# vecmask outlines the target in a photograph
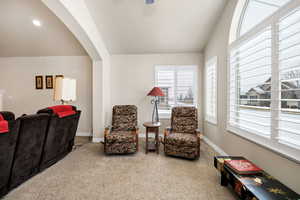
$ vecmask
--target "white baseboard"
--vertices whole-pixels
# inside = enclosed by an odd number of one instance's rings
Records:
[[[215,144],[205,136],[203,138],[204,142],[205,142],[215,150],[213,151],[215,151],[220,155],[224,156],[228,156],[229,155],[220,148],[220,147]]]
[[[78,132],[77,131],[76,136],[81,136],[88,137],[92,136],[92,133],[90,132]]]
[[[104,142],[104,138],[95,138],[93,137],[92,141],[93,143],[97,143]]]

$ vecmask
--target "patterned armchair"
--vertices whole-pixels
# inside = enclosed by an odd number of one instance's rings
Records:
[[[191,159],[198,159],[200,155],[200,131],[196,128],[198,128],[197,113],[197,109],[194,107],[176,107],[172,109],[171,128],[166,128],[164,135],[164,150],[166,155],[186,158]]]
[[[112,126],[105,129],[104,138],[104,152],[107,154],[127,154],[134,153],[138,151],[138,138],[137,115],[137,107],[133,105],[118,105],[113,107]]]

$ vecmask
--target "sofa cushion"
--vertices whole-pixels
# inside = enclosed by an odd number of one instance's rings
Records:
[[[109,143],[134,143],[136,138],[136,136],[130,131],[114,131],[110,133],[106,136],[106,142]]]
[[[115,131],[125,131],[134,130],[137,125],[137,107],[133,105],[118,105],[113,107],[113,111],[112,128]]]
[[[165,153],[166,155],[178,157],[190,159],[197,159],[199,156],[199,147],[193,147],[181,146],[175,145],[165,144]]]
[[[194,107],[174,107],[172,110],[172,116],[171,123],[172,129],[174,132],[185,133],[196,133],[196,129],[198,128],[197,111],[198,110]]]
[[[185,133],[173,133],[169,135],[165,138],[166,140],[166,144],[174,145],[179,146],[184,146],[195,147],[199,145],[198,143],[198,139],[197,135]]]

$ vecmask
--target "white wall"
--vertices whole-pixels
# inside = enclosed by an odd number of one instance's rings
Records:
[[[0,67],[1,71],[0,76],[0,88],[5,90],[3,109],[14,112],[18,116],[25,113],[30,114],[36,113],[38,109],[61,103],[53,101],[53,89],[35,90],[35,76],[38,75],[50,75],[63,75],[66,77],[76,78],[77,82],[77,100],[72,104],[78,107],[78,109],[82,110],[82,115],[79,124],[78,132],[83,133],[92,133],[92,62],[88,56],[64,56],[60,57],[20,57],[0,58]],[[44,89],[45,87],[45,79],[44,81]]]
[[[227,103],[226,101],[227,97],[226,91],[227,83],[227,72],[228,68],[227,63],[227,52],[230,29],[231,21],[237,0],[230,0],[223,13],[215,29],[205,50],[205,60],[208,60],[214,56],[218,56],[218,125],[216,126],[206,122],[204,122],[204,134],[214,143],[230,155],[242,155],[253,161],[272,175],[297,192],[300,193],[300,165],[266,149],[240,137],[226,131]]]
[[[138,106],[138,118],[140,127],[142,127],[143,122],[151,121],[153,105],[150,102],[152,97],[147,97],[147,93],[154,87],[155,81],[155,75],[154,73],[155,65],[197,65],[199,68],[199,73],[198,77],[199,83],[199,91],[198,96],[201,97],[202,85],[200,84],[202,75],[200,74],[202,66],[202,55],[200,54],[186,53],[188,54],[151,54],[129,55],[113,55],[111,58],[112,69],[111,70],[111,93],[112,105],[132,104]],[[200,98],[199,99],[199,121],[202,121],[201,115]],[[164,126],[168,124],[168,120],[162,120]],[[144,128],[140,131],[144,133]]]
[[[105,121],[109,120],[108,110],[110,106],[110,67],[110,55],[99,31],[86,5],[85,0],[60,0],[56,1],[48,0],[42,0],[43,3],[54,13],[59,17],[80,42],[87,52],[93,61],[93,80],[92,84],[93,88],[92,92],[93,120],[93,142],[99,142],[103,136]]]

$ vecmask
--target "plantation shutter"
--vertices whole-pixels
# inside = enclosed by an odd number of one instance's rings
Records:
[[[196,106],[196,88],[197,70],[197,66],[156,66],[156,86],[161,88],[166,96],[164,97],[160,97],[159,112],[161,113],[165,113],[169,111],[175,106]]]
[[[228,96],[230,104],[229,107],[229,121],[228,128],[238,128],[253,133],[269,137],[271,133],[271,113],[270,109],[271,103],[271,60],[272,53],[271,46],[271,28],[268,27],[248,40],[237,46],[231,48],[230,55],[230,74],[229,83],[230,87]]]
[[[217,110],[217,57],[206,63],[206,77],[205,75],[206,83],[206,93],[205,97],[206,101],[206,114],[205,119],[210,122],[215,123],[216,123],[217,119],[216,120]]]
[[[281,107],[278,120],[279,126],[278,138],[280,142],[288,144],[288,145],[300,147],[300,79],[300,10],[297,9],[292,12],[279,20],[278,28],[279,30],[279,52],[278,50],[279,58],[279,72],[281,88],[281,98],[280,103]]]

